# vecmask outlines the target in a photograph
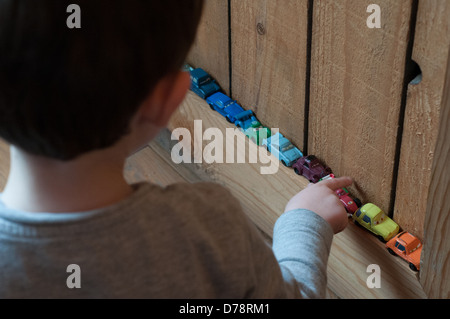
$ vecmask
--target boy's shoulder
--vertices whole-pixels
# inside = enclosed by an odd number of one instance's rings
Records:
[[[228,189],[224,187],[219,184],[211,182],[198,182],[194,183],[177,183],[170,185],[163,189],[163,193],[167,193],[171,195],[180,196],[183,200],[192,199],[192,201],[196,202],[200,201],[205,204],[212,203],[212,200],[220,202],[226,202],[230,204],[237,201]]]
[[[176,211],[180,211],[183,215],[188,216],[192,215],[198,217],[204,214],[219,219],[235,219],[243,215],[241,206],[239,202],[228,189],[214,182],[198,182],[194,183],[178,183],[170,185],[164,188],[160,188],[157,194],[153,193],[152,196],[157,198],[160,204],[170,206],[170,208]]]

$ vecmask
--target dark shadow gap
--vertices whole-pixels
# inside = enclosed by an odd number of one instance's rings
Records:
[[[406,109],[408,88],[409,84],[416,84],[420,83],[422,74],[420,67],[416,62],[412,60],[412,56],[414,44],[416,26],[418,10],[419,0],[412,0],[409,40],[406,53],[406,57],[404,75],[404,80],[401,98],[401,102],[397,134],[396,148],[394,161],[392,185],[389,210],[388,214],[390,218],[394,218],[394,211],[396,196],[396,192],[398,181],[398,173],[400,162],[401,150],[405,117],[405,113]]]
[[[309,121],[310,99],[310,88],[311,72],[312,50],[312,43],[313,21],[313,16],[314,0],[308,0],[308,10],[307,33],[307,52],[306,67],[305,90],[304,113],[304,132],[303,151],[302,149],[304,155],[308,155],[308,150],[309,128]]]

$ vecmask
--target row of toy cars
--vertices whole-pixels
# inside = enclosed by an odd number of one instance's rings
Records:
[[[216,111],[224,117],[227,121],[236,125],[251,140],[258,145],[261,145],[264,139],[271,136],[271,132],[269,128],[263,127],[255,115],[252,110],[245,110],[234,100],[224,94],[219,86],[213,78],[205,71],[201,68],[194,69],[190,65],[186,64],[182,68],[190,73],[191,81],[191,85],[190,89],[200,97],[206,101],[212,110]]]
[[[221,114],[227,121],[236,125],[250,139],[259,146],[263,146],[285,166],[292,167],[295,173],[304,176],[312,183],[316,183],[322,180],[333,178],[332,170],[313,155],[304,156],[302,152],[280,133],[272,135],[270,129],[262,125],[251,110],[245,110],[234,100],[224,94],[214,79],[200,67],[195,69],[186,64],[183,69],[189,72],[191,77],[191,90],[208,103],[211,109]],[[340,189],[335,192],[356,225],[362,226],[373,233],[382,241],[386,243],[386,247],[389,253],[399,256],[408,261],[411,269],[416,271],[420,270],[420,257],[422,245],[418,239],[406,231],[399,233],[399,226],[378,207],[371,203],[363,205],[360,200],[351,196],[347,189]]]
[[[384,242],[389,253],[395,256],[399,256],[408,262],[411,270],[418,271],[420,268],[420,260],[422,245],[419,239],[406,231],[399,232],[400,226],[390,218],[377,206],[371,203],[362,205],[359,199],[350,197],[348,191],[344,188],[336,191],[336,192],[347,211],[351,216],[355,224],[363,227],[376,235],[378,239]],[[320,180],[334,178],[333,173]]]

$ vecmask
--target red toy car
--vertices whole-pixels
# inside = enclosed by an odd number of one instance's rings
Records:
[[[339,197],[340,200],[343,204],[349,215],[350,214],[354,214],[358,208],[362,206],[361,202],[358,198],[354,198],[350,197],[349,192],[345,189],[339,189],[335,192]]]
[[[299,158],[296,163],[292,166],[296,174],[302,175],[308,179],[311,183],[316,183],[322,178],[332,173],[330,168],[322,164],[317,157],[313,155],[308,156]]]

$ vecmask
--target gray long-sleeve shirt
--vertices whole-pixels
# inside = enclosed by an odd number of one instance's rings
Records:
[[[274,228],[273,247],[268,246],[259,232],[244,214],[237,200],[223,187],[213,183],[175,184],[165,188],[146,183],[134,184],[135,191],[129,198],[109,207],[88,212],[70,213],[36,213],[22,212],[9,209],[0,201],[0,298],[261,298],[324,297],[326,285],[326,268],[333,235],[331,227],[322,218],[310,211],[298,210],[287,212],[278,219]]]

